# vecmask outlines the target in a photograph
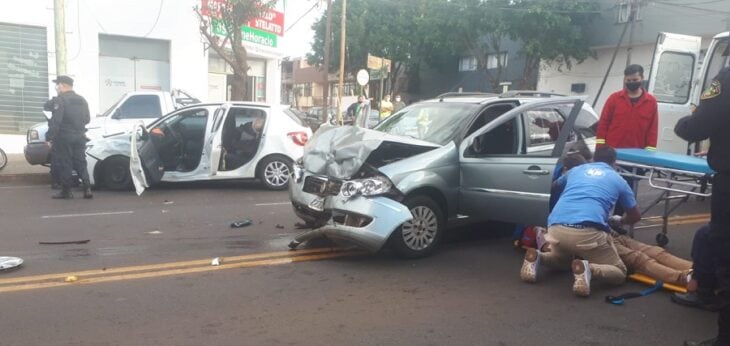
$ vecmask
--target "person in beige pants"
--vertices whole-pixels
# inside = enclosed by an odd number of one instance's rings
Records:
[[[623,225],[630,225],[640,220],[641,216],[633,192],[626,182],[615,170],[616,151],[609,147],[601,147],[596,150],[593,163],[589,163],[573,168],[554,182],[554,188],[565,188],[548,219],[548,241],[551,251],[543,253],[531,248],[526,253],[520,273],[522,280],[528,282],[536,282],[539,262],[560,268],[569,265],[574,275],[573,292],[580,296],[588,296],[590,292],[590,284],[593,277],[610,284],[621,284],[626,280],[627,268],[617,252],[608,222],[609,215],[618,201],[628,213],[619,220]]]
[[[614,235],[614,244],[620,257],[630,271],[646,275],[658,280],[668,283],[684,286],[688,284],[693,265],[691,261],[674,256],[661,247],[649,245],[631,238],[625,235]]]

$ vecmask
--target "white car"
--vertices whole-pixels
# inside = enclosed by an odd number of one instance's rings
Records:
[[[312,133],[305,123],[285,106],[275,106],[257,103],[230,102],[198,104],[177,110],[146,126],[139,124],[130,132],[90,141],[87,145],[87,163],[92,184],[115,190],[130,189],[133,185],[139,195],[146,188],[160,181],[173,182],[237,179],[259,179],[268,189],[284,189],[288,186],[292,163],[303,155],[303,148]],[[264,121],[260,135],[251,137],[244,129],[250,129],[256,117]]]

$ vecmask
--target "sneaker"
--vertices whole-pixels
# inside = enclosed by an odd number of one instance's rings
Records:
[[[521,279],[525,282],[532,283],[536,282],[537,276],[537,272],[540,260],[540,253],[535,249],[529,247],[526,252],[520,274]]]
[[[574,277],[573,291],[576,295],[586,297],[590,295],[591,270],[588,261],[584,260],[573,260],[571,267]]]

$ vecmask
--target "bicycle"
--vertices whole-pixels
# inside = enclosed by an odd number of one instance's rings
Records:
[[[0,147],[0,170],[1,170],[6,166],[7,162],[7,156],[5,152]]]

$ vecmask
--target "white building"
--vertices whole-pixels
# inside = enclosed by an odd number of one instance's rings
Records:
[[[65,18],[67,53],[67,74],[75,79],[75,89],[88,100],[92,114],[102,112],[125,92],[143,89],[166,90],[181,89],[205,101],[223,101],[227,99],[229,69],[205,44],[199,32],[199,22],[193,8],[206,0],[155,1],[151,0],[65,0]],[[44,119],[41,113],[43,102],[56,93],[51,82],[56,76],[53,0],[26,0],[9,2],[0,13],[0,133],[24,133],[27,127]],[[280,62],[283,54],[277,40],[284,30],[279,30],[278,34],[262,33],[273,37],[273,41],[266,40],[265,45],[246,42],[249,59],[249,100],[280,104],[281,73]]]
[[[730,7],[730,0],[721,0],[701,3],[693,6],[686,3],[678,3],[640,0],[599,0],[602,11],[600,18],[596,19],[588,35],[591,40],[596,58],[588,58],[583,63],[574,65],[570,70],[542,63],[538,80],[538,90],[547,91],[570,95],[589,95],[588,102],[593,104],[625,24],[629,17],[630,3],[636,3],[638,10],[637,18],[632,28],[627,31],[605,85],[596,103],[595,109],[600,113],[608,95],[623,88],[623,71],[628,63],[641,65],[645,71],[645,78],[649,77],[651,63],[657,38],[660,31],[702,37],[702,48],[704,53],[714,35],[730,29],[730,16],[727,12]]]

